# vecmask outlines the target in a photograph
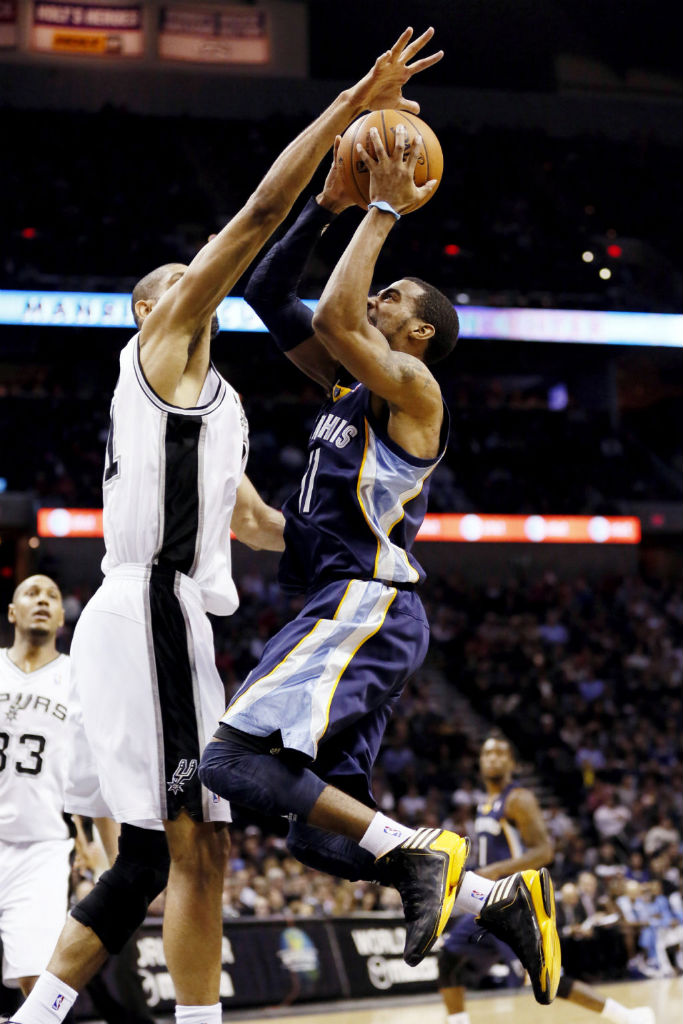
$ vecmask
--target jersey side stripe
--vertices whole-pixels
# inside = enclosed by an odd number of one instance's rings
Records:
[[[164,770],[164,732],[157,669],[157,661],[155,655],[152,608],[150,579],[151,575],[151,569],[147,569],[146,573],[145,598],[145,629],[152,696],[154,705],[157,762],[159,773],[159,797],[160,815],[162,819],[168,819]]]
[[[350,580],[335,612],[333,620],[319,619],[314,626],[268,674],[254,681],[230,706],[229,713],[241,712],[281,684],[283,674],[285,680],[295,679],[298,673],[304,673],[308,664],[314,656],[317,664],[316,676],[322,673],[320,662],[322,652],[329,647],[330,639],[335,630],[335,623],[344,622],[355,614],[362,595],[358,587],[353,585],[359,581]]]
[[[202,820],[202,794],[198,774],[198,765],[202,750],[196,718],[195,689],[196,678],[193,674],[193,661],[188,645],[186,620],[176,588],[177,574],[155,565],[151,571],[149,591],[150,621],[157,689],[163,740],[163,755],[160,765],[160,784],[165,790],[166,817],[173,821],[184,808],[194,818]],[[183,777],[181,785],[173,786],[174,776],[183,760],[189,773]]]
[[[511,856],[516,858],[522,855],[523,847],[517,829],[513,826],[505,819],[501,817],[500,822],[501,828],[509,847]]]
[[[321,740],[328,728],[330,709],[338,684],[348,664],[360,648],[365,643],[381,629],[389,609],[398,591],[393,588],[388,593],[382,592],[369,613],[366,622],[354,631],[348,639],[342,654],[340,666],[335,660],[329,665],[321,676],[314,698],[312,722],[313,738],[316,744]],[[321,729],[316,727],[315,707],[325,695],[326,689],[330,690],[323,723]],[[329,683],[329,678],[336,671],[336,677]]]
[[[180,416],[171,413],[167,414],[164,444],[165,455],[164,490],[164,530],[159,560],[186,574],[190,572],[195,559],[199,521],[200,496],[199,491],[199,442],[203,427],[203,418]]]
[[[287,730],[287,744],[315,756],[318,742],[328,727],[331,702],[336,688],[349,662],[358,649],[381,628],[389,608],[396,596],[397,590],[372,581],[352,580],[347,586],[333,618],[318,619],[314,625],[270,672],[250,683],[231,705],[222,720],[231,725],[234,718],[250,721],[250,713],[258,719],[258,702],[262,699],[280,702],[290,724]]]

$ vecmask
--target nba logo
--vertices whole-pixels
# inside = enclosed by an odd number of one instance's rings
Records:
[[[58,1010],[61,1006],[64,1000],[64,995],[60,994],[56,996],[56,997],[52,1005],[52,1009]]]

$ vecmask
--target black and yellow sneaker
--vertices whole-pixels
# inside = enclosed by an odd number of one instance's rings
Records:
[[[527,870],[497,881],[476,921],[512,948],[529,974],[537,1003],[550,1004],[555,997],[560,979],[561,957],[560,944],[556,926],[555,900],[552,882],[546,867],[539,871]]]
[[[449,920],[462,880],[469,851],[469,840],[449,831],[431,828],[420,828],[406,841],[376,861],[383,884],[392,884],[401,894],[406,924],[404,961],[411,966],[417,965],[429,951]]]

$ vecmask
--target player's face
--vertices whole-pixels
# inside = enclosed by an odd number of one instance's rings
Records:
[[[17,589],[8,610],[8,620],[15,625],[16,631],[20,634],[36,638],[48,638],[55,635],[64,622],[64,615],[61,592],[52,579],[42,575],[35,575],[22,582]]]
[[[415,282],[404,279],[395,282],[375,295],[368,297],[367,312],[369,322],[384,335],[392,349],[396,351],[409,351],[412,347],[409,342],[409,329],[420,322],[415,315],[415,302],[422,293],[422,289]]]
[[[511,774],[514,764],[511,752],[507,743],[501,740],[489,739],[484,743],[480,755],[480,769],[483,780],[498,781],[505,779]]]

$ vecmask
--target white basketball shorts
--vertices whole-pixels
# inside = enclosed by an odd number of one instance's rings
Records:
[[[71,838],[23,843],[11,843],[0,841],[0,936],[3,945],[2,980],[6,986],[16,988],[20,978],[39,976],[48,963],[66,919],[68,894],[69,856],[73,846]]]
[[[116,821],[157,828],[160,820],[173,820],[185,809],[195,820],[230,821],[229,803],[202,787],[198,777],[199,758],[225,708],[224,688],[215,666],[213,636],[199,587],[191,578],[166,568],[126,565],[112,569],[78,620],[71,648],[72,671],[81,707],[85,734],[96,768],[102,799]]]

